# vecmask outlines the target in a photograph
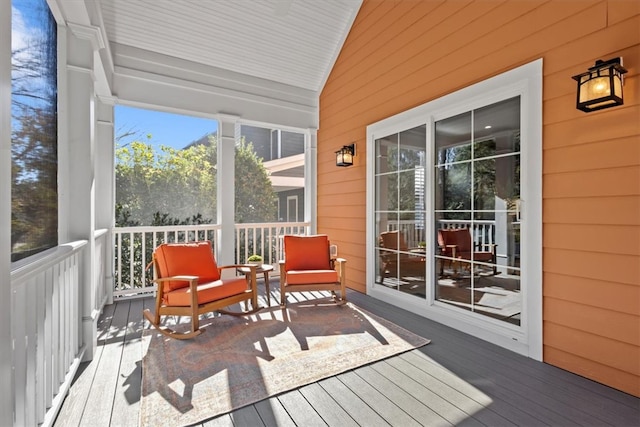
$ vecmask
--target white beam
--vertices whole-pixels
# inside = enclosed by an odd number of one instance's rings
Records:
[[[272,186],[277,187],[300,188],[304,188],[305,180],[303,177],[297,177],[275,176],[270,176],[269,178],[271,182]]]
[[[11,265],[11,129],[11,35],[12,12],[11,2],[2,1],[0,5],[0,326],[0,342],[4,343],[0,347],[0,402],[0,425],[5,426],[13,425],[13,414],[15,398],[12,368],[13,364],[12,325],[12,298],[10,269]]]

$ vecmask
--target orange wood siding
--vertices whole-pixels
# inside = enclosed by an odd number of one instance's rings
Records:
[[[318,229],[339,245],[339,255],[348,259],[348,286],[364,293],[366,285],[366,126],[536,59],[543,58],[543,275],[544,361],[640,397],[640,78],[640,0],[537,1],[506,0],[452,1],[365,0],[320,97],[320,128],[318,132]],[[575,83],[570,76],[583,72],[598,59],[607,59],[623,55],[626,68],[624,106],[587,114],[575,109]],[[353,168],[336,168],[334,151],[354,141],[358,146]]]

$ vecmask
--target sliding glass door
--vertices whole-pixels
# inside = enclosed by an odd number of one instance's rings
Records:
[[[540,360],[542,356],[542,196],[542,114],[542,62],[536,61],[367,126],[368,206],[367,294]]]
[[[435,122],[433,179],[434,213],[437,246],[434,255],[435,300],[482,315],[519,325],[522,311],[522,299],[520,281],[520,247],[521,243],[519,206],[520,202],[520,97],[516,97]]]

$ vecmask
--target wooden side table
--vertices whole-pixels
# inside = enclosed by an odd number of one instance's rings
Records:
[[[268,306],[270,306],[270,292],[269,273],[273,271],[274,269],[273,265],[267,264],[256,265],[256,274],[262,273],[264,278],[265,285],[265,289],[267,300]],[[239,273],[243,274],[249,279],[248,275],[250,274],[250,268],[246,267],[240,267],[236,269]]]

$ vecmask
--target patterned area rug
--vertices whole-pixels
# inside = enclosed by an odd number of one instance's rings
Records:
[[[431,342],[349,303],[340,307],[320,301],[288,304],[286,311],[274,306],[248,317],[219,316],[201,320],[201,326],[207,330],[193,339],[184,341],[166,338],[154,329],[145,330],[143,334],[142,393],[140,405],[140,426],[170,425],[175,426],[193,424],[278,394],[427,344]]]

